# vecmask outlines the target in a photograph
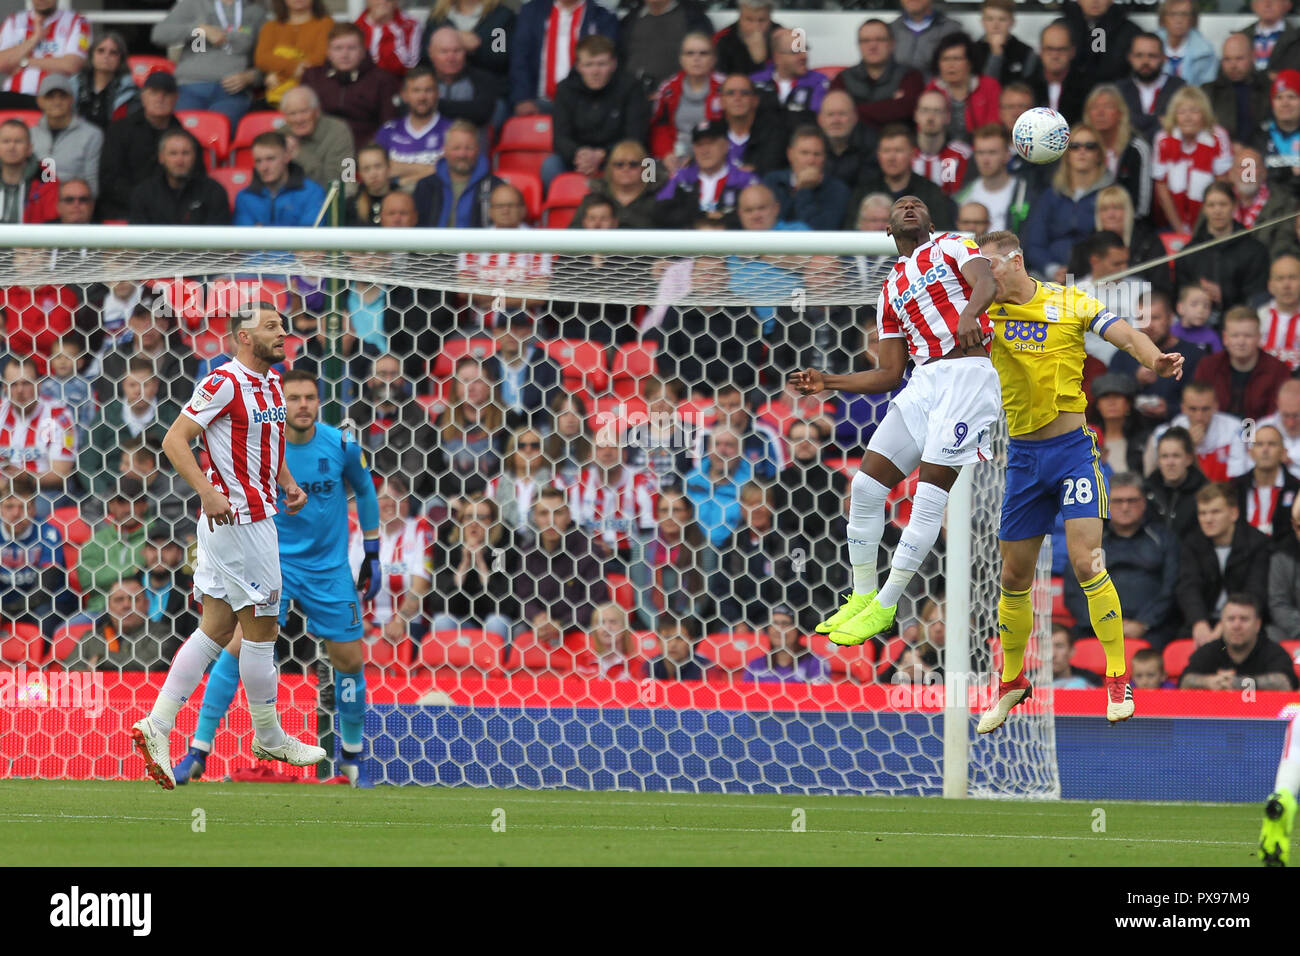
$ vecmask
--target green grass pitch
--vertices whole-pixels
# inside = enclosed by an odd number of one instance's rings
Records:
[[[1024,865],[1252,866],[1261,810],[1255,805],[1159,804],[1122,802],[1024,802],[871,797],[708,795],[403,787],[356,791],[344,787],[200,782],[166,793],[149,782],[105,782],[0,780],[0,861],[23,865],[110,866],[135,865],[628,865]]]

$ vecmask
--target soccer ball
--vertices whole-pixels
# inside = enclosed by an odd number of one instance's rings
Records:
[[[1046,164],[1059,159],[1066,150],[1070,136],[1069,125],[1063,116],[1050,108],[1038,107],[1023,112],[1015,123],[1012,133],[1012,143],[1017,153],[1029,162],[1036,164]]]

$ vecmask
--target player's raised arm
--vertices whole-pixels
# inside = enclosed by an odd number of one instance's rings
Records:
[[[379,518],[377,496],[370,471],[367,467],[360,446],[353,442],[345,444],[343,473],[344,479],[355,495],[358,519],[362,531],[364,555],[357,577],[356,586],[365,601],[373,600],[383,582],[380,563]]]
[[[878,347],[879,366],[874,370],[843,375],[827,374],[812,368],[790,374],[789,381],[802,395],[814,395],[825,390],[830,390],[862,394],[877,394],[892,391],[901,383],[908,358],[906,340],[900,337],[880,339]]]
[[[1127,352],[1145,367],[1151,369],[1161,376],[1181,379],[1184,359],[1181,353],[1162,353],[1147,335],[1138,331],[1124,320],[1116,317],[1107,324],[1102,333],[1106,340]]]
[[[235,517],[228,498],[213,486],[200,468],[192,450],[193,443],[203,433],[203,425],[183,413],[173,422],[162,442],[162,449],[175,470],[200,497],[203,512],[207,516],[210,530],[216,525],[234,524]]]

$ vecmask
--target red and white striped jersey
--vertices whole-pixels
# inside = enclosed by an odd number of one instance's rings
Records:
[[[430,545],[433,535],[432,528],[423,517],[405,518],[400,528],[392,532],[382,525],[379,532],[380,544],[381,586],[374,599],[367,622],[381,627],[390,621],[402,599],[409,590],[413,579],[432,580]],[[359,528],[352,532],[349,545],[349,560],[353,576],[358,573],[364,554],[363,535]]]
[[[649,531],[655,527],[656,482],[643,472],[624,466],[617,484],[607,485],[598,466],[592,465],[583,471],[576,483],[569,488],[569,507],[575,524],[597,537],[603,537],[609,547],[616,550],[628,543],[628,535],[635,529]]]
[[[1185,143],[1179,134],[1162,132],[1156,136],[1151,177],[1154,182],[1164,183],[1170,192],[1175,208],[1185,224],[1193,224],[1198,216],[1207,188],[1216,178],[1224,175],[1232,167],[1232,149],[1229,134],[1217,124],[1212,130],[1204,130],[1189,144]]]
[[[228,498],[238,524],[246,524],[272,517],[276,514],[277,480],[284,457],[286,411],[278,372],[270,369],[265,377],[235,361],[231,360],[220,366],[198,385],[182,413],[203,427],[202,441],[210,462],[207,476],[214,486]]]
[[[49,470],[55,461],[75,462],[77,455],[77,438],[73,417],[62,404],[38,399],[24,414],[7,399],[0,401],[0,465],[41,474]]]
[[[84,57],[89,55],[91,32],[89,22],[81,15],[69,10],[59,10],[46,20],[40,40],[29,55],[29,59],[53,58],[74,54]],[[24,11],[10,15],[0,27],[0,49],[10,49],[21,44],[33,33],[32,13]],[[5,79],[2,87],[5,91],[35,95],[46,72],[35,67],[30,66],[16,70]]]
[[[899,257],[882,288],[877,306],[877,322],[879,338],[906,337],[911,355],[922,360],[945,355],[957,346],[956,329],[961,312],[969,302],[970,286],[960,270],[971,258],[983,258],[975,242],[953,233],[938,233],[907,257]],[[991,341],[992,327],[986,312],[978,318],[986,351]]]
[[[1258,308],[1261,331],[1261,348],[1288,364],[1293,370],[1300,366],[1300,310],[1293,313],[1279,312],[1275,299]]]
[[[953,195],[959,190],[965,179],[966,169],[973,153],[970,145],[955,139],[945,144],[937,154],[923,154],[918,146],[912,158],[912,169],[916,174],[925,178],[939,186],[946,195]]]
[[[479,282],[497,284],[548,280],[552,272],[552,255],[548,253],[520,252],[507,253],[473,252],[463,252],[458,255],[458,271],[462,276]]]
[[[1242,436],[1242,420],[1236,416],[1222,412],[1215,412],[1196,451],[1198,467],[1211,482],[1223,482],[1251,471],[1252,463]],[[1186,414],[1178,414],[1166,425],[1159,426],[1153,433],[1152,442],[1157,445],[1162,435],[1172,426],[1189,427],[1190,422]]]

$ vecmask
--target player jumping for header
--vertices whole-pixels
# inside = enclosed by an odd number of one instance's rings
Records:
[[[202,603],[201,623],[176,654],[150,714],[134,724],[131,735],[151,777],[166,790],[175,788],[169,739],[178,712],[232,636],[237,622],[243,630],[245,646],[239,662],[240,677],[246,688],[253,726],[252,751],[255,757],[307,767],[324,759],[325,750],[286,735],[276,712],[278,677],[273,656],[280,602],[281,578],[275,520],[277,482],[284,490],[286,510],[292,515],[303,508],[307,499],[284,461],[285,407],[277,373],[270,366],[284,360],[285,321],[273,305],[259,302],[229,319],[229,333],[236,342],[236,356],[201,382],[163,440],[163,449],[176,470],[200,497],[204,518],[199,521],[194,587]],[[211,463],[205,476],[190,447],[201,437]]]
[[[286,462],[307,484],[311,494],[307,506],[296,514],[276,514],[283,578],[278,619],[283,626],[291,600],[297,602],[306,616],[309,634],[325,641],[332,668],[341,742],[340,772],[356,788],[370,785],[361,763],[366,692],[361,640],[363,633],[357,590],[363,591],[363,600],[371,600],[381,584],[377,496],[361,447],[338,429],[317,421],[320,403],[316,376],[302,370],[289,370],[282,378],[287,427]],[[230,706],[239,684],[241,636],[234,636],[210,673],[200,709],[200,718],[189,750],[173,771],[178,785],[202,778],[217,728]],[[354,588],[349,564],[348,487],[355,494],[365,553]]]
[[[996,330],[992,355],[1000,377],[1010,436],[1004,502],[999,533],[1002,569],[998,618],[1003,660],[999,699],[981,718],[977,730],[987,734],[1003,724],[1011,708],[1030,696],[1033,688],[1024,673],[1024,658],[1033,622],[1031,589],[1043,535],[1050,533],[1059,511],[1064,517],[1069,560],[1086,597],[1092,626],[1106,653],[1107,718],[1113,723],[1131,718],[1135,709],[1124,650],[1125,629],[1120,600],[1106,569],[1101,545],[1104,519],[1108,518],[1108,498],[1095,436],[1085,423],[1086,396],[1081,388],[1086,330],[1102,336],[1163,377],[1181,378],[1183,358],[1179,353],[1161,353],[1154,343],[1092,297],[1075,288],[1036,280],[1027,274],[1016,234],[1001,230],[979,237],[980,251],[991,260],[997,298],[988,312]]]
[[[839,645],[857,645],[891,627],[898,600],[938,538],[950,489],[962,465],[990,459],[991,430],[1000,413],[999,379],[987,353],[992,329],[985,311],[994,296],[995,284],[989,262],[973,242],[951,233],[932,234],[931,216],[924,202],[909,194],[893,203],[888,229],[901,255],[882,287],[877,308],[879,368],[865,372],[834,376],[810,369],[791,374],[791,383],[805,396],[829,389],[858,393],[884,393],[899,386],[910,354],[916,365],[907,386],[896,397],[870,441],[862,467],[852,480],[847,541],[854,590],[839,611],[815,628]],[[877,594],[877,555],[885,524],[885,502],[890,490],[920,466],[911,518],[894,553],[889,576]]]

